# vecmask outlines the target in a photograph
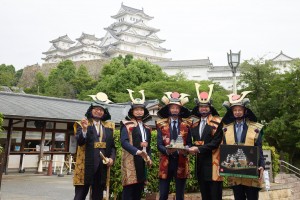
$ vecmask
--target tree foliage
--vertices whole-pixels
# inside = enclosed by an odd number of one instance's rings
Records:
[[[99,92],[99,91],[107,93],[110,98],[114,101],[119,100],[115,98],[120,94],[117,93],[127,93],[127,89],[134,89],[135,87],[147,82],[153,82],[161,80],[167,79],[167,75],[164,73],[160,67],[149,62],[141,60],[134,60],[129,56],[124,58],[120,56],[113,59],[109,64],[105,65],[102,71],[100,78],[101,78],[96,87],[88,92],[91,94]]]
[[[13,65],[9,65],[1,64],[0,67],[0,85],[7,86],[14,86],[15,84],[15,69]]]
[[[251,64],[247,62],[243,64],[244,69],[241,79],[245,86],[244,90],[250,90],[254,92],[249,95],[252,102],[252,109],[257,114],[258,118],[261,122],[265,122],[266,126],[265,133],[265,138],[268,143],[280,151],[289,153],[290,157],[289,161],[293,163],[293,161],[295,154],[300,153],[300,116],[299,112],[300,108],[300,62],[296,61],[293,63],[289,70],[284,73],[280,73],[267,62],[263,64],[260,60]]]

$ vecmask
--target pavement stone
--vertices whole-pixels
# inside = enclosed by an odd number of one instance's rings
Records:
[[[11,173],[7,175],[3,174],[1,188],[1,200],[70,200],[74,198],[74,187],[72,183],[72,175],[64,175],[64,177],[59,177],[56,175],[49,176],[42,174],[32,174],[26,173],[22,174],[16,173]]]

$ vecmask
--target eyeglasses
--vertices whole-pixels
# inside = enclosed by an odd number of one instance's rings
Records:
[[[95,107],[94,109],[93,107],[93,110],[98,111],[105,111],[103,109],[99,107]]]

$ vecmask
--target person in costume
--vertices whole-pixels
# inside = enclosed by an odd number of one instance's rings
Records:
[[[161,101],[164,102],[165,106],[159,110],[157,114],[161,119],[156,121],[157,133],[157,146],[160,153],[159,174],[159,200],[167,200],[168,198],[170,183],[173,178],[175,178],[176,200],[184,200],[184,192],[186,183],[186,179],[188,178],[190,173],[189,168],[189,159],[187,155],[188,151],[183,148],[192,146],[192,141],[190,131],[190,127],[193,121],[187,119],[190,115],[190,111],[182,105],[188,102],[188,95],[183,93],[179,94],[178,92],[166,92]],[[170,147],[176,147],[174,148],[168,148]]]
[[[122,183],[123,186],[122,197],[123,200],[139,200],[141,199],[145,184],[147,180],[147,166],[152,166],[151,153],[151,149],[150,145],[151,141],[151,128],[144,123],[146,121],[151,119],[149,112],[146,107],[145,102],[144,90],[139,91],[143,97],[142,99],[138,98],[134,99],[132,95],[133,91],[128,89],[132,102],[131,107],[125,120],[121,121],[121,129],[120,127],[121,136],[122,156],[121,161]]]
[[[242,95],[232,94],[228,95],[230,101],[226,101],[222,104],[228,109],[226,113],[222,120],[222,123],[217,131],[223,131],[224,134],[223,143],[229,145],[237,144],[249,146],[257,146],[259,151],[258,169],[259,173],[259,178],[248,178],[232,177],[228,177],[228,185],[232,187],[235,199],[236,200],[259,200],[259,191],[262,187],[262,180],[264,168],[265,165],[264,160],[262,148],[262,131],[263,125],[257,122],[257,119],[254,113],[246,106],[250,101],[249,99],[244,97],[252,91],[245,91],[240,94]]]
[[[110,101],[105,93],[100,92],[96,95],[89,95],[95,100],[88,109],[85,115],[87,117],[74,124],[74,131],[76,135],[77,143],[78,144],[76,161],[73,182],[75,189],[75,195],[74,200],[85,200],[90,187],[90,199],[95,200],[103,200],[103,191],[105,187],[107,176],[108,167],[112,166],[115,160],[116,152],[113,134],[115,126],[113,122],[106,121],[111,119],[111,116],[106,106]],[[100,155],[100,152],[106,157],[107,163],[103,164],[103,159]]]
[[[213,84],[209,85],[210,90],[209,93],[205,92],[199,93],[200,84],[195,83],[197,95],[197,98],[195,98],[196,105],[192,111],[192,115],[196,116],[196,122],[194,122],[191,129],[191,133],[193,140],[193,147],[189,148],[189,152],[196,154],[195,167],[195,175],[198,181],[202,198],[206,200],[222,200],[222,189],[223,179],[219,175],[220,151],[219,147],[223,137],[223,132],[216,134],[217,128],[220,124],[221,120],[218,113],[214,107],[213,108],[211,97],[213,89]]]

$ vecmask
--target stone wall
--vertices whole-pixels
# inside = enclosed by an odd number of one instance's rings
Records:
[[[52,69],[57,67],[58,63],[43,63],[41,67],[39,64],[28,66],[23,69],[23,73],[20,79],[19,86],[18,84],[19,87],[28,88],[33,86],[35,81],[35,77],[38,72],[41,72],[44,76],[48,77]],[[94,79],[98,79],[101,70],[104,65],[105,64],[109,62],[111,60],[105,59],[98,59],[96,60],[72,61],[77,69],[79,66],[83,65],[87,68],[88,72]]]

